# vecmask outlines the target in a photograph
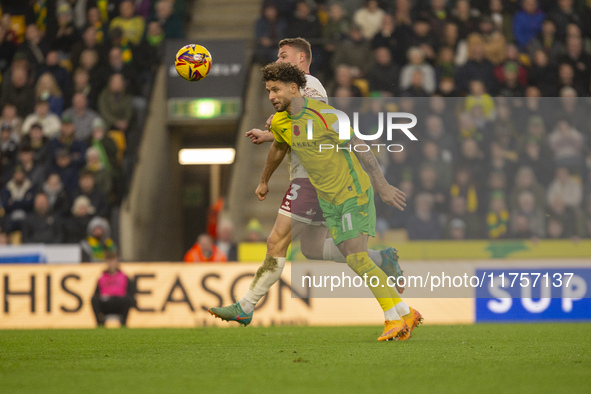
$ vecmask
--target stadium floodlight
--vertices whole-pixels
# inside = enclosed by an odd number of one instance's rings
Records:
[[[235,149],[231,148],[206,148],[204,149],[181,149],[179,152],[179,163],[182,165],[203,165],[226,164],[232,164],[235,157]]]

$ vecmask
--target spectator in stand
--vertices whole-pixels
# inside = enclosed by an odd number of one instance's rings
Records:
[[[550,13],[549,17],[553,19],[556,22],[557,36],[558,39],[563,40],[566,36],[567,25],[570,23],[574,23],[581,24],[582,20],[578,13],[575,12],[573,0],[558,0],[555,9]]]
[[[178,39],[185,38],[183,30],[183,24],[179,15],[173,8],[174,0],[160,0],[154,5],[155,14],[154,18],[159,24],[162,27],[164,35],[168,39]]]
[[[120,170],[120,164],[118,160],[118,149],[113,139],[106,134],[106,124],[99,118],[95,118],[91,128],[92,132],[87,142],[88,147],[93,147],[99,150],[101,161],[104,166],[112,175],[116,175]]]
[[[186,253],[184,257],[184,263],[191,263],[218,262],[224,263],[227,262],[227,257],[215,244],[212,237],[207,234],[202,234],[197,237],[197,239],[195,243]]]
[[[18,165],[15,168],[11,178],[6,184],[0,193],[0,197],[1,205],[7,219],[7,232],[20,231],[22,227],[22,223],[28,213],[32,211],[33,207],[34,193],[34,188],[32,182],[27,178],[22,166]]]
[[[99,97],[98,104],[99,113],[106,123],[108,128],[111,128],[126,132],[129,128],[134,112],[131,95],[126,93],[124,77],[120,74],[116,73],[109,78],[108,86],[103,89]]]
[[[527,166],[533,169],[536,177],[545,188],[552,180],[552,174],[554,171],[554,165],[552,161],[548,160],[542,152],[542,149],[540,143],[530,137],[526,142],[524,149],[520,156],[520,160],[519,165],[523,166]]]
[[[513,12],[509,9],[510,5],[503,2],[503,0],[490,0],[488,12],[489,12],[489,16],[495,25],[496,29],[498,29],[503,35],[507,42],[514,42],[513,31]]]
[[[579,180],[575,179],[570,173],[568,167],[557,167],[555,174],[555,178],[549,186],[547,192],[547,203],[550,204],[556,198],[561,198],[565,205],[575,210],[580,210],[583,195],[582,190],[582,186]]]
[[[588,110],[583,103],[587,100],[583,99],[579,99],[575,90],[566,86],[565,88],[561,89],[559,93],[560,98],[556,101],[552,100],[553,108],[555,110],[554,119],[560,120],[565,118],[568,119],[572,126],[584,134],[585,139],[590,140],[587,138],[590,131],[588,117],[589,115]]]
[[[231,222],[227,221],[222,221],[219,225],[217,229],[217,237],[216,246],[223,254],[227,256],[227,260],[231,262],[238,262],[238,246],[236,242],[234,242],[234,228]]]
[[[57,29],[54,33],[48,32],[49,37],[53,37],[52,44],[53,48],[60,52],[60,56],[63,58],[67,58],[73,46],[77,39],[78,33],[73,23],[72,10],[69,3],[62,3],[57,10]]]
[[[461,166],[456,169],[453,183],[450,188],[450,197],[453,198],[459,196],[463,197],[466,200],[467,212],[474,213],[478,211],[479,207],[479,197],[477,188],[475,184],[472,180],[472,175],[471,168],[466,166]]]
[[[488,168],[490,171],[497,172],[502,172],[505,176],[509,183],[512,183],[514,175],[516,168],[516,157],[512,157],[505,149],[500,143],[495,141],[490,143],[490,150]]]
[[[452,14],[451,20],[459,27],[459,35],[460,39],[464,39],[471,33],[477,30],[478,26],[478,19],[473,15],[471,9],[469,0],[458,0],[455,4]]]
[[[31,182],[35,190],[37,190],[45,180],[46,167],[39,163],[39,164],[34,161],[34,152],[30,146],[25,145],[21,145],[18,152],[18,162],[22,167],[24,171],[26,176]]]
[[[254,243],[265,242],[265,237],[262,226],[258,220],[253,218],[248,223],[246,227],[246,233],[245,242]]]
[[[506,238],[508,230],[509,220],[509,213],[507,209],[506,210],[505,196],[503,192],[497,192],[492,195],[489,209],[486,221],[488,232],[488,238],[493,239]]]
[[[484,46],[482,40],[469,40],[468,51],[468,60],[465,65],[457,69],[456,74],[456,83],[457,89],[461,92],[467,92],[470,82],[474,80],[481,80],[485,87],[485,92],[493,94],[496,92],[496,80],[494,77],[494,66],[489,60],[485,58]]]
[[[128,316],[130,308],[135,306],[135,287],[134,282],[121,271],[118,257],[116,252],[110,251],[105,254],[106,269],[98,279],[97,286],[91,301],[98,327],[104,326],[108,315],[118,315],[122,327],[126,326]]]
[[[76,189],[79,175],[79,167],[75,159],[74,161],[67,148],[60,148],[55,152],[54,163],[49,170],[52,172],[56,172],[60,177],[65,189],[68,193],[72,193]]]
[[[454,240],[463,240],[467,239],[466,234],[467,234],[466,223],[462,220],[457,218],[453,218],[455,219],[450,220],[446,228],[447,238]]]
[[[24,120],[22,128],[26,135],[34,124],[40,124],[45,137],[54,138],[59,135],[61,127],[61,122],[59,117],[54,113],[50,111],[50,104],[46,97],[38,98],[35,104],[34,112],[27,116]]]
[[[437,214],[441,214],[445,213],[447,206],[447,196],[446,189],[442,186],[438,185],[437,173],[433,165],[427,164],[423,164],[419,172],[419,181],[417,187],[417,194],[429,194],[432,198],[433,205],[432,208]]]
[[[35,195],[34,202],[34,211],[28,214],[22,225],[22,239],[23,243],[37,243],[52,244],[63,243],[64,239],[62,218],[51,212],[47,196],[44,192],[40,192]]]
[[[517,171],[515,178],[515,183],[510,196],[509,204],[512,209],[516,209],[518,205],[518,196],[525,191],[530,192],[534,197],[534,204],[537,209],[544,209],[546,202],[545,190],[538,182],[534,172],[531,167],[521,166]]]
[[[583,135],[571,125],[571,122],[566,118],[557,121],[554,131],[549,134],[548,139],[549,146],[553,154],[556,165],[566,167],[580,174],[583,164],[582,160],[583,156],[584,142]]]
[[[135,47],[135,54],[133,58],[135,63],[134,68],[140,72],[140,75],[135,78],[142,88],[141,91],[143,95],[147,95],[151,87],[153,78],[156,73],[159,66],[164,55],[165,40],[165,36],[161,26],[157,21],[152,21],[147,24],[146,30],[146,34],[139,46]]]
[[[98,96],[99,91],[97,87],[93,86],[90,82],[89,72],[85,69],[80,67],[75,70],[73,74],[73,93],[83,93],[87,97],[88,101],[88,105],[90,109],[96,110],[97,106],[97,102]]]
[[[516,209],[511,213],[510,230],[511,235],[518,238],[523,236],[527,237],[531,236],[539,238],[543,238],[545,235],[545,216],[543,211],[538,207],[536,207],[534,194],[528,191],[523,191],[518,194],[518,200]],[[528,228],[523,225],[524,217],[527,220]]]
[[[122,48],[115,46],[108,51],[108,64],[104,66],[97,77],[102,81],[101,86],[106,86],[110,77],[111,76],[117,73],[121,74],[125,81],[126,91],[132,95],[137,95],[141,92],[136,79],[137,71],[133,66],[131,62],[127,63],[124,61]]]
[[[106,40],[107,32],[107,27],[106,23],[108,20],[108,18],[102,19],[101,13],[97,7],[91,5],[87,10],[87,26],[94,26],[97,36],[97,43],[104,44]],[[117,7],[112,7],[115,9]]]
[[[482,235],[481,224],[481,220],[476,214],[467,212],[466,207],[466,200],[460,196],[456,196],[451,199],[450,204],[450,213],[448,217],[446,229],[447,229],[446,237],[449,238],[455,239],[451,233],[453,220],[460,220],[464,225],[465,234],[466,234],[465,238],[470,239],[479,239]]]
[[[314,41],[322,37],[321,25],[308,2],[301,0],[296,2],[292,18],[288,22],[286,33],[287,37],[301,37],[306,39],[314,44]]]
[[[81,242],[82,254],[82,262],[104,262],[109,255],[109,252],[116,253],[117,247],[111,237],[111,229],[107,220],[101,217],[94,217],[89,223],[87,229],[87,237]]]
[[[47,197],[50,211],[62,218],[68,217],[71,206],[71,202],[67,193],[64,188],[58,173],[52,172],[47,177],[41,188]]]
[[[10,103],[6,103],[2,108],[0,120],[0,125],[10,125],[14,134],[15,134],[15,138],[19,141],[25,132],[22,127],[23,118],[19,117],[17,112],[17,108],[14,104]]]
[[[37,74],[37,70],[43,65],[45,64],[45,57],[50,48],[49,45],[48,38],[39,29],[36,24],[30,23],[32,24],[27,25],[26,32],[26,41],[19,46],[19,51],[24,52],[29,63],[33,74]]]
[[[425,133],[425,137],[436,143],[439,149],[441,158],[444,161],[448,163],[452,163],[452,159],[457,155],[457,148],[452,136],[448,133],[443,120],[439,114],[434,113],[426,116],[425,126],[426,128]],[[430,99],[436,101],[437,97]]]
[[[446,160],[440,152],[440,148],[437,142],[427,139],[423,142],[422,149],[422,158],[421,167],[427,165],[431,167],[435,171],[436,177],[436,185],[447,190],[451,184],[453,173],[450,158]],[[436,198],[436,203],[439,202]]]
[[[391,53],[387,47],[379,47],[374,50],[375,58],[375,64],[368,72],[367,77],[369,84],[370,91],[375,92],[379,92],[384,95],[393,96],[398,90],[399,69],[392,61]]]
[[[522,5],[522,11],[517,12],[514,17],[513,24],[513,30],[515,39],[520,47],[522,49],[526,48],[530,41],[536,37],[541,30],[542,24],[545,18],[545,13],[538,9],[538,4],[537,0],[523,0]]]
[[[435,67],[435,76],[437,81],[439,81],[443,78],[454,78],[455,74],[456,67],[454,61],[454,50],[450,47],[442,47],[439,52]]]
[[[350,23],[345,10],[341,3],[333,3],[329,5],[327,22],[322,26],[322,37],[325,44],[324,51],[327,56],[327,63],[331,59],[339,43],[343,41],[346,37],[350,28]]]
[[[436,240],[441,238],[441,232],[438,217],[433,211],[433,198],[430,194],[422,193],[415,196],[415,208],[413,213],[411,213],[407,220],[406,224],[409,240]]]
[[[426,60],[430,63],[435,62],[438,48],[438,40],[431,31],[431,26],[428,19],[422,18],[417,18],[413,24],[413,34],[410,38],[409,46],[413,47],[417,47],[421,49]]]
[[[135,3],[131,0],[122,0],[119,4],[119,16],[113,18],[109,26],[109,32],[116,28],[120,28],[123,33],[123,37],[128,40],[131,44],[135,45],[139,44],[144,33],[145,26],[145,22],[144,18],[138,15],[135,15]]]
[[[565,205],[561,197],[557,196],[550,201],[549,204],[547,214],[549,218],[547,225],[548,225],[548,236],[554,238],[562,238],[579,237],[583,232],[583,221],[578,219],[576,211],[572,208]],[[551,220],[559,223],[562,231],[556,231],[555,227],[555,223],[551,226]],[[559,233],[559,236],[553,233]]]
[[[503,81],[499,87],[499,95],[506,97],[523,97],[525,92],[524,87],[518,80],[518,65],[514,62],[507,62],[503,68]]]
[[[261,15],[258,19],[255,26],[256,47],[255,52],[255,61],[264,64],[274,62],[277,58],[277,46],[280,40],[286,38],[287,22],[278,13],[277,7],[272,3],[264,3]]]
[[[353,22],[360,27],[362,35],[366,40],[370,40],[379,32],[382,21],[386,13],[380,8],[377,0],[366,0],[364,7],[358,9],[353,15]]]
[[[48,100],[50,111],[58,116],[61,116],[64,105],[64,98],[61,90],[52,74],[48,72],[44,72],[39,78],[35,87],[37,100]]]
[[[88,107],[88,99],[86,95],[80,91],[74,94],[72,101],[72,106],[64,111],[63,116],[68,117],[72,119],[75,131],[75,138],[78,140],[86,140],[92,135],[92,126],[95,119],[99,118],[98,113]]]
[[[571,88],[576,91],[577,96],[587,96],[587,87],[583,86],[575,81],[575,73],[574,69],[572,65],[568,63],[560,63],[558,66],[558,80],[556,96],[560,94],[559,92],[566,88]]]
[[[4,177],[11,172],[16,164],[17,160],[18,142],[14,135],[12,125],[9,123],[3,123],[0,128],[0,162],[1,164],[0,169],[2,172],[2,179],[1,184],[4,184],[8,180]]]
[[[546,55],[548,64],[555,65],[558,59],[564,51],[564,46],[562,40],[558,39],[556,31],[557,30],[555,20],[548,18],[544,20],[540,34],[535,38],[531,40],[527,47],[527,50],[531,58],[535,58],[535,54],[537,51],[541,51]]]
[[[24,118],[32,112],[33,112],[33,104],[35,101],[35,93],[32,84],[30,83],[27,69],[23,68],[16,68],[11,70],[10,76],[10,80],[4,77],[1,92],[1,102],[3,106],[9,103],[15,105],[17,112],[17,116]]]
[[[80,172],[77,189],[72,194],[72,200],[74,200],[81,195],[88,197],[96,211],[96,215],[105,218],[109,216],[109,208],[107,196],[97,187],[96,183],[95,174],[91,171],[85,169]]]
[[[65,225],[65,243],[80,243],[85,239],[86,230],[95,212],[95,210],[87,196],[81,195],[75,199],[71,209],[72,216],[67,218]]]
[[[348,38],[340,43],[337,48],[332,59],[332,65],[334,69],[338,69],[339,66],[344,65],[352,66],[364,73],[371,67],[371,63],[367,60],[372,58],[370,43],[366,40],[364,38],[359,27],[354,24],[349,31]]]
[[[86,149],[85,141],[76,140],[75,135],[75,126],[71,117],[67,116],[62,116],[62,123],[60,133],[50,141],[50,151],[53,158],[55,158],[57,150],[66,149],[71,156],[72,162],[75,166],[82,167],[84,164],[84,153]]]
[[[343,97],[361,97],[361,92],[359,88],[353,84],[352,68],[346,65],[341,65],[336,68],[335,77],[332,83],[327,87],[331,97],[340,97],[336,92],[340,89],[347,89],[348,95]]]
[[[105,50],[103,45],[99,44],[96,30],[94,26],[88,25],[83,30],[81,39],[75,43],[70,54],[70,60],[71,60],[73,69],[79,68],[80,62],[80,57],[83,51],[88,50],[94,50],[98,53],[104,54]]]
[[[106,168],[105,164],[101,161],[100,152],[96,147],[89,147],[86,151],[85,157],[86,159],[86,165],[85,169],[93,173],[94,175],[96,185],[99,191],[106,196],[109,197],[112,189],[112,179],[110,171]]]
[[[456,66],[462,66],[467,60],[467,53],[466,40],[462,40],[463,44],[463,48],[460,48],[459,30],[457,25],[449,20],[445,25],[443,29],[442,35],[439,37],[440,41],[440,47],[444,47],[451,48],[454,54],[454,62]]]
[[[47,72],[51,73],[55,79],[59,88],[62,93],[70,91],[71,87],[71,78],[69,73],[60,63],[60,56],[58,50],[52,49],[47,53],[46,58],[45,65],[41,67],[39,71],[39,75],[42,75]]]
[[[378,32],[372,39],[371,44],[371,48],[386,47],[390,50],[394,62],[399,66],[400,66],[404,63],[408,49],[410,46],[410,42],[413,32],[407,25],[396,25],[394,18],[387,13],[382,20],[381,28]]]
[[[557,68],[549,63],[548,55],[540,48],[533,53],[533,64],[528,73],[528,83],[538,87],[544,96],[551,96],[558,91],[558,87]]]
[[[411,47],[408,51],[407,55],[409,62],[407,65],[402,68],[400,75],[400,89],[407,89],[411,86],[414,72],[419,71],[423,77],[423,89],[429,94],[435,90],[435,71],[433,67],[425,61],[423,50],[417,47]]]
[[[22,137],[21,145],[30,147],[34,153],[34,159],[36,163],[43,167],[50,166],[51,162],[49,138],[43,134],[43,127],[40,123],[36,123],[31,126],[28,133]]]
[[[477,142],[472,138],[468,138],[461,142],[461,148],[459,156],[456,161],[456,164],[465,168],[469,168],[472,175],[472,179],[482,180],[487,170],[485,163],[485,158],[484,154],[479,147]]]
[[[429,97],[429,94],[425,88],[425,81],[424,74],[418,69],[413,69],[411,76],[410,84],[407,88],[400,91],[399,94],[400,97]]]
[[[574,72],[574,77],[573,84],[581,90],[582,92],[581,96],[589,96],[589,85],[591,78],[591,56],[584,50],[582,37],[578,35],[569,35],[566,39],[566,49],[564,55],[558,58],[558,62],[561,64],[570,64]]]

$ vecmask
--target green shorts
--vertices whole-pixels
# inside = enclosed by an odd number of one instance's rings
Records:
[[[332,204],[319,198],[319,202],[322,209],[327,226],[334,241],[337,245],[343,241],[356,238],[360,233],[366,235],[375,236],[376,220],[376,213],[373,188],[371,187],[363,194],[347,200],[343,203],[339,205]]]

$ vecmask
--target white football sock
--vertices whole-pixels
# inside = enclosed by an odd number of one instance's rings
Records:
[[[399,313],[398,314],[397,310],[396,306],[395,306],[385,311],[384,310],[384,314],[385,320],[401,320]]]
[[[397,312],[400,316],[404,316],[410,313],[410,310],[407,304],[403,301],[402,301],[395,305],[395,307]]]
[[[340,263],[346,263],[346,259],[335,244],[332,238],[327,238],[324,243],[323,250],[323,260],[328,261],[334,261]],[[367,251],[370,258],[377,266],[381,266],[382,262],[382,257],[379,251],[368,249]]]
[[[249,313],[253,311],[256,304],[269,290],[271,286],[279,280],[286,261],[286,257],[276,257],[266,256],[265,260],[262,265],[258,268],[254,278],[246,295],[240,301],[240,305],[245,313]]]

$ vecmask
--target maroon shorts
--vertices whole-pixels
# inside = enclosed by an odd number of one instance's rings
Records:
[[[308,224],[322,225],[325,221],[319,204],[317,194],[315,189],[308,178],[297,178],[292,180],[289,188],[284,195],[281,205],[279,209],[279,213],[288,216],[295,220]]]

